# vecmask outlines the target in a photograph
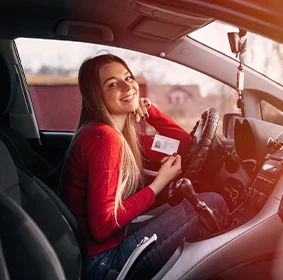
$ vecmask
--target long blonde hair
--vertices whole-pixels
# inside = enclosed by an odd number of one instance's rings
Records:
[[[126,63],[118,57],[110,54],[105,54],[94,57],[83,62],[79,70],[78,81],[80,90],[82,97],[82,105],[79,123],[77,131],[92,121],[96,121],[104,123],[115,129],[120,136],[121,142],[119,179],[115,198],[114,213],[116,221],[117,223],[117,216],[118,208],[122,206],[123,200],[136,192],[142,180],[142,162],[139,141],[136,133],[135,124],[131,115],[132,114],[128,114],[125,127],[123,131],[120,131],[111,116],[105,104],[102,90],[100,80],[99,70],[103,65],[115,62],[121,63],[129,72],[134,79],[134,77]]]

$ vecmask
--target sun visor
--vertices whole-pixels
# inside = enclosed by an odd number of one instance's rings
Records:
[[[188,34],[193,31],[202,27],[213,21],[214,19],[201,16],[194,14],[185,14],[180,11],[176,10],[170,10],[164,7],[154,6],[147,2],[140,1],[136,1],[131,3],[131,8],[140,13],[142,16],[138,22],[133,27],[133,33],[140,36],[162,40],[170,41]]]
[[[135,25],[132,31],[135,35],[137,35],[148,38],[155,39],[170,41],[182,36],[183,36],[189,33],[190,29],[189,27],[185,27],[180,25],[173,24],[171,23],[158,21],[153,19],[144,17]]]
[[[57,36],[64,37],[70,39],[74,37],[77,41],[79,39],[78,38],[82,40],[91,39],[89,40],[94,39],[97,41],[107,42],[111,42],[114,40],[114,36],[112,30],[107,26],[103,24],[94,23],[81,21],[69,20],[64,21],[63,19],[57,26],[55,30]]]

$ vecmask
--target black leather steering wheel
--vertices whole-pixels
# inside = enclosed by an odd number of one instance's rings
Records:
[[[215,136],[219,120],[219,112],[215,108],[211,107],[203,112],[199,121],[198,121],[191,134],[193,137],[193,142],[191,146],[191,151],[187,154],[189,154],[190,160],[187,168],[185,172],[181,174],[181,178],[182,177],[190,179],[195,188],[198,184],[199,174],[207,155],[211,145],[212,141]],[[172,205],[176,205],[180,201],[181,197],[175,196],[175,188],[176,180],[170,184],[168,196],[168,203]]]
[[[219,112],[215,108],[211,107],[203,112],[200,119],[197,123],[192,133],[193,139],[196,145],[191,159],[186,171],[183,174],[184,177],[190,179],[194,183],[198,181],[199,173],[207,155],[211,145],[212,141],[215,136],[219,120]]]

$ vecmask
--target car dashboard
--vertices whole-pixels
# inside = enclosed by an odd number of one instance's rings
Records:
[[[234,150],[225,160],[217,180],[214,184],[216,187],[216,191],[220,193],[226,200],[231,211],[233,211],[239,207],[245,200],[247,196],[248,188],[253,185],[262,167],[266,160],[266,155],[273,151],[267,144],[269,138],[276,139],[282,134],[282,126],[251,118],[239,118],[235,120],[234,133]]]
[[[235,122],[234,132],[235,150],[236,154],[243,163],[244,166],[250,162],[254,162],[254,169],[258,171],[261,167],[265,160],[265,155],[269,152],[269,148],[267,145],[268,139],[271,138],[276,139],[281,135],[282,131],[282,126],[259,120],[251,118],[238,118]],[[250,169],[246,167],[248,170]]]
[[[250,178],[245,182],[241,193],[238,197],[237,207],[232,212],[233,224],[225,231],[202,240],[196,240],[186,239],[180,248],[181,253],[178,259],[162,279],[244,279],[249,279],[249,275],[258,277],[253,279],[261,279],[262,275],[272,275],[274,260],[282,262],[283,258],[283,247],[277,245],[282,242],[283,224],[283,203],[282,199],[283,193],[283,147],[274,148],[266,144],[269,137],[282,141],[283,137],[281,126],[253,119],[242,118],[237,120],[235,124],[235,151],[241,165]],[[250,162],[254,162],[254,167],[250,169]]]

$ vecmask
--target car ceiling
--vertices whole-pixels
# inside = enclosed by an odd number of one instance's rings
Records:
[[[116,0],[34,0],[25,1],[21,0],[9,0],[0,2],[1,15],[0,20],[0,38],[5,39],[13,39],[19,37],[28,37],[73,40],[90,42],[129,48],[155,54],[172,49],[186,35],[212,22],[214,18],[226,21],[240,27],[247,27],[251,30],[283,41],[283,13],[279,13],[282,3],[277,8],[273,7],[278,1],[269,1],[268,6],[263,9],[263,0],[227,1],[202,1],[184,0],[166,1],[154,0],[150,1]]]
[[[178,11],[165,10],[161,8],[156,8],[139,1],[126,0],[122,1],[106,0],[91,1],[59,0],[33,0],[27,1],[11,0],[4,4],[5,8],[2,1],[0,5],[1,12],[5,11],[0,18],[0,35],[2,39],[13,39],[19,37],[31,37],[82,41],[128,48],[150,53],[157,53],[171,49],[178,43],[180,39],[189,33],[213,21],[211,17],[205,17],[187,12],[184,14]]]

